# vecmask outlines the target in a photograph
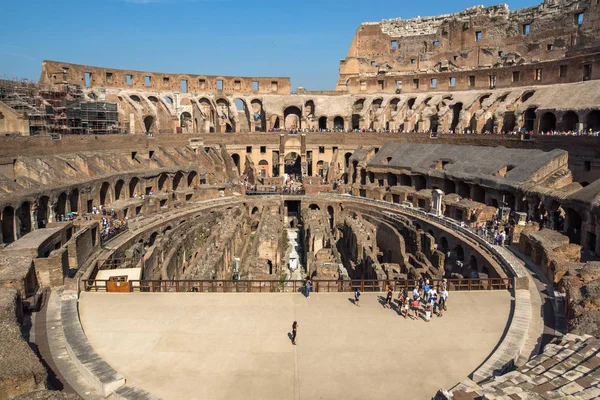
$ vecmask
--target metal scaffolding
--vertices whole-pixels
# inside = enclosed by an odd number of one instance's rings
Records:
[[[117,104],[103,101],[97,101],[94,96],[85,96],[81,86],[64,84],[59,88],[44,88],[37,84],[26,80],[1,78],[0,83],[0,101],[18,112],[28,116],[30,135],[83,134],[115,134],[122,133],[122,129],[119,123]]]

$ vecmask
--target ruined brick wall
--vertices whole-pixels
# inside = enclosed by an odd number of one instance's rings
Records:
[[[600,14],[600,5],[591,1],[548,0],[540,5],[511,11],[506,4],[488,7],[476,6],[457,13],[403,20],[399,18],[382,21],[378,23],[364,23],[358,29],[345,59],[340,62],[340,76],[337,89],[354,93],[363,92],[385,91],[392,94],[397,88],[403,92],[418,89],[412,86],[413,79],[422,78],[421,85],[428,89],[434,89],[427,82],[433,78],[438,78],[442,88],[449,88],[449,78],[454,76],[456,80],[452,88],[481,88],[490,86],[489,74],[496,76],[494,87],[505,87],[535,82],[535,67],[522,69],[524,65],[535,63],[548,70],[561,69],[555,60],[566,60],[595,52],[598,47],[600,36],[596,27]],[[580,74],[574,74],[562,82],[581,80]],[[558,83],[553,72],[545,83]],[[474,76],[478,83],[470,85],[469,76]],[[520,77],[513,79],[513,71],[521,72]],[[577,68],[575,60],[564,63]],[[486,71],[479,74],[473,71],[484,67]],[[596,73],[588,79],[598,79],[600,75]],[[396,80],[401,80],[400,86],[396,85]]]
[[[290,77],[242,77],[163,73],[113,69],[46,60],[42,65],[42,70],[39,82],[46,85],[56,85],[69,84],[86,86],[86,73],[88,86],[108,88],[159,90],[175,92],[182,92],[182,81],[186,81],[187,92],[211,92],[221,94],[246,93],[253,91],[257,94],[273,93],[278,94],[290,94]]]

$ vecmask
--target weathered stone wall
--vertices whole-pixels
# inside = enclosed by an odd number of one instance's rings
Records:
[[[375,23],[364,23],[358,29],[345,59],[340,62],[340,76],[336,90],[358,93],[431,90],[509,87],[525,84],[548,84],[582,80],[582,61],[587,61],[585,57],[578,59],[581,54],[590,53],[598,46],[599,38],[596,27],[600,14],[596,3],[587,1],[549,0],[537,6],[509,11],[507,4],[488,7],[476,6],[457,13],[430,17],[420,17],[404,20],[397,18]],[[568,65],[568,70],[563,75],[559,73],[560,65]],[[543,76],[536,77],[535,69],[543,69]],[[586,79],[598,79],[600,75],[596,72]],[[431,83],[431,79],[437,79],[439,83],[435,88]],[[420,80],[419,88],[414,86],[413,79]]]
[[[16,290],[12,289],[0,289],[0,343],[3,343],[0,347],[0,393],[3,398],[12,398],[29,392],[46,389],[47,372],[22,336],[20,322],[22,306],[21,299]]]

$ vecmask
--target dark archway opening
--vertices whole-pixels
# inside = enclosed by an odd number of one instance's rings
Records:
[[[439,123],[439,118],[437,114],[435,114],[430,117],[430,131],[435,133],[436,132],[438,131]]]
[[[508,133],[514,131],[516,124],[516,116],[514,111],[508,111],[504,113],[503,122],[503,132]]]
[[[417,191],[421,190],[426,189],[426,179],[424,176],[420,175],[415,175],[413,178],[415,188]]]
[[[183,179],[183,174],[181,171],[176,173],[173,179],[173,191],[179,190]]]
[[[151,132],[154,124],[154,117],[152,116],[148,116],[144,118],[144,122],[145,132],[147,133]]]
[[[115,200],[117,200],[117,201],[122,199],[125,198],[125,192],[124,194],[123,189],[125,182],[122,180],[118,180],[116,184],[115,185]]]
[[[531,132],[534,130],[535,123],[536,119],[536,108],[529,108],[525,111],[524,116],[524,123],[523,127],[526,131]]]
[[[556,128],[556,116],[551,112],[547,112],[542,115],[542,116],[540,120],[540,131],[543,132],[547,132],[554,131]]]
[[[37,219],[37,225],[39,229],[45,228],[48,221],[47,222],[48,216],[48,207],[49,199],[47,196],[43,196],[39,199],[38,203],[36,219]]]
[[[139,179],[137,177],[133,177],[135,178],[132,178],[129,184],[129,197],[131,198],[135,197],[138,193],[137,194],[138,190]]]
[[[462,110],[464,104],[459,102],[452,106],[453,112],[453,117],[450,128],[454,133],[460,121],[460,114]]]
[[[319,130],[326,130],[327,128],[327,117],[320,117],[318,121],[318,126]]]
[[[238,174],[240,174],[241,173],[240,168],[240,155],[238,154],[232,154],[232,159],[237,169]]]
[[[586,120],[587,130],[591,129],[593,131],[600,131],[600,110],[594,110],[587,114]]]
[[[569,111],[563,115],[562,119],[561,130],[564,131],[578,131],[579,118],[577,114],[573,111]]]
[[[14,229],[14,208],[9,206],[4,208],[2,215],[2,235],[3,243],[7,244],[11,243],[15,240]]]
[[[337,130],[344,130],[345,125],[344,120],[342,117],[339,116],[334,118],[334,129]]]
[[[69,197],[69,212],[73,213],[77,213],[78,212],[79,204],[79,194],[78,189],[74,189],[70,192]]]
[[[66,213],[67,197],[66,193],[62,192],[59,196],[56,202],[55,207],[55,212],[56,220],[59,221],[64,219]]]
[[[31,230],[32,226],[31,225],[31,206],[29,202],[24,202],[17,211],[17,215],[19,226],[19,233],[18,237],[21,237],[32,231]]]
[[[198,175],[196,171],[193,171],[189,172],[187,180],[187,186],[190,188],[194,187],[197,185],[198,181]]]
[[[400,177],[400,185],[405,186],[412,186],[412,180],[411,176],[405,174],[401,174]]]
[[[100,202],[100,205],[104,205],[111,201],[110,197],[109,196],[110,184],[107,182],[103,182],[103,183],[100,189],[100,194],[99,198]]]
[[[301,157],[298,153],[292,152],[286,155],[284,159],[284,173],[291,175],[295,175],[301,177],[302,173],[301,166]]]

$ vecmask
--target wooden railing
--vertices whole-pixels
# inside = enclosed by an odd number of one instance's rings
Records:
[[[191,292],[214,293],[292,293],[304,291],[305,282],[298,280],[285,281],[267,280],[232,280],[226,281],[218,280],[131,280],[131,287],[133,292]],[[386,292],[388,284],[396,291],[404,289],[411,292],[418,284],[418,280],[399,280],[395,281],[381,280],[313,280],[311,291],[319,293],[336,292],[352,292],[356,287],[362,292]],[[505,290],[512,288],[512,278],[486,278],[484,279],[447,279],[448,291]],[[82,281],[84,291],[106,291],[107,281],[103,280],[88,279]],[[442,287],[442,279],[433,279],[430,283],[431,288]]]

